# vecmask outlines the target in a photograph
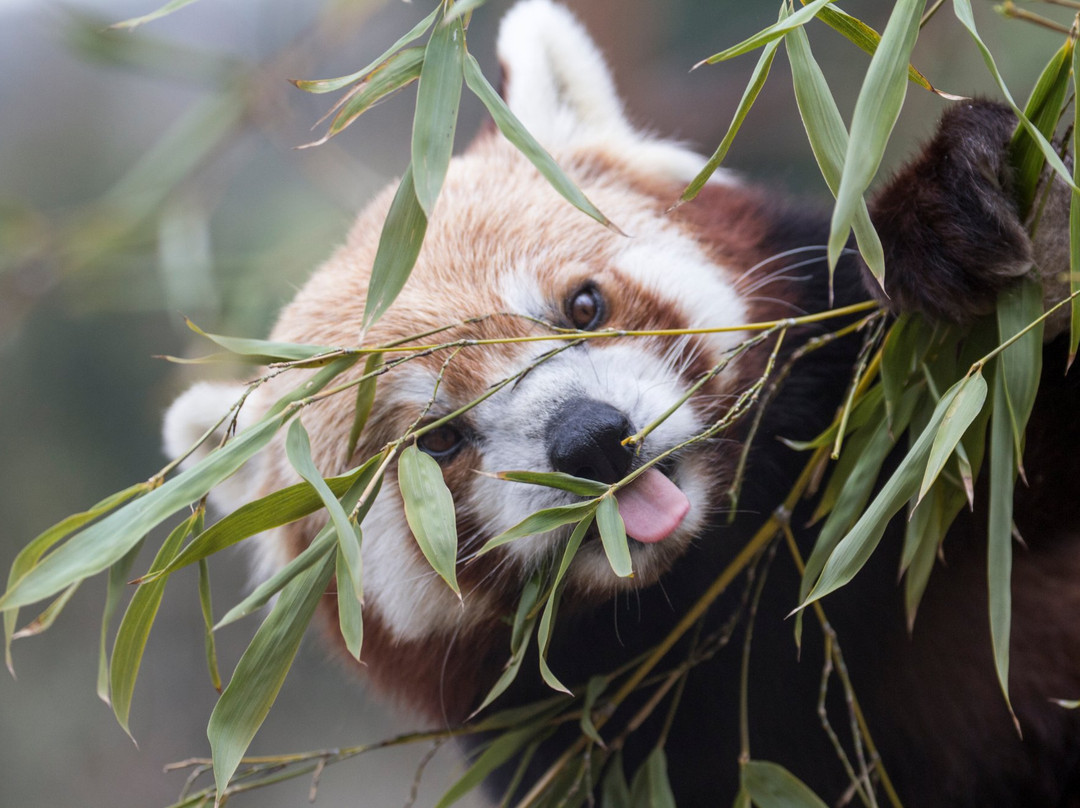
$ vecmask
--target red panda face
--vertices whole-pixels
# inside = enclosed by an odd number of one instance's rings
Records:
[[[477,400],[506,378],[515,380],[417,444],[438,461],[454,497],[460,540],[458,568],[465,608],[426,563],[406,523],[392,468],[363,526],[365,621],[378,624],[395,643],[485,626],[503,617],[531,573],[560,554],[570,528],[518,540],[477,558],[481,545],[535,511],[581,500],[568,492],[494,479],[491,474],[509,470],[558,471],[611,483],[688,440],[722,417],[741,388],[737,363],[702,386],[682,407],[690,387],[746,337],[744,332],[545,341],[497,341],[552,334],[553,329],[635,331],[737,326],[751,319],[733,271],[758,257],[737,245],[755,242],[753,217],[722,217],[730,233],[669,208],[703,161],[676,144],[642,135],[627,124],[604,64],[581,28],[565,11],[544,1],[518,5],[505,21],[499,41],[512,109],[596,205],[624,232],[606,229],[567,204],[524,156],[495,132],[482,135],[450,167],[412,276],[397,300],[365,334],[361,326],[368,280],[393,190],[388,189],[360,216],[345,244],[321,267],[282,313],[271,339],[328,345],[386,345],[457,322],[436,341],[481,340],[497,342],[419,354],[379,378],[375,406],[354,457],[344,457],[354,410],[352,396],[335,396],[303,411],[316,464],[328,476],[372,456],[416,422],[435,420]],[[737,450],[703,440],[678,450],[619,493],[620,508],[631,542],[634,576],[620,579],[610,569],[598,541],[587,541],[568,574],[567,601],[591,600],[655,582],[690,545],[720,502]],[[247,499],[280,488],[297,480],[279,444],[247,477]],[[320,526],[312,519],[280,530],[263,541],[265,561],[277,565],[300,551]],[[195,389],[175,404],[165,428],[170,450],[179,452],[201,425],[185,423],[206,408]],[[254,418],[298,379],[287,374],[250,397],[244,418]],[[707,191],[739,197],[739,187],[720,173]]]

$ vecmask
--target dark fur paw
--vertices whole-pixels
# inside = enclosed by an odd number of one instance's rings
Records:
[[[875,293],[894,311],[922,312],[936,319],[964,322],[993,309],[999,291],[1031,268],[1033,250],[1011,194],[1007,148],[1016,120],[1009,108],[986,101],[968,101],[952,106],[942,117],[936,134],[916,159],[906,165],[875,198],[870,210],[883,244],[886,264],[885,297],[874,281]]]

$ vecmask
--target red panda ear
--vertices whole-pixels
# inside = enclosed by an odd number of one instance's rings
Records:
[[[601,134],[631,136],[633,131],[626,119],[609,70],[597,47],[578,20],[564,7],[548,0],[522,0],[503,17],[498,39],[497,50],[503,73],[503,95],[509,107],[536,138],[549,148],[558,149]]]
[[[578,150],[599,151],[623,162],[636,173],[685,184],[695,177],[705,163],[705,158],[675,142],[660,139],[636,130],[629,122],[602,54],[579,21],[565,8],[549,0],[521,0],[503,18],[496,49],[503,69],[503,95],[509,107],[539,142],[554,154]],[[731,182],[730,174],[720,169],[713,176],[712,182]]]

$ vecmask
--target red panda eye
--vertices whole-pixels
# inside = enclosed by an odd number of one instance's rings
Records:
[[[460,448],[463,441],[463,435],[454,427],[450,425],[442,425],[424,434],[417,439],[417,446],[426,453],[437,459],[447,459]]]
[[[597,288],[590,283],[577,291],[568,299],[566,309],[567,316],[574,327],[580,330],[592,330],[601,324],[605,314],[604,301]]]

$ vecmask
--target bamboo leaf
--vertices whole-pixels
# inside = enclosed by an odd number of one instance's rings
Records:
[[[906,527],[901,569],[905,577],[905,610],[909,632],[913,629],[918,607],[926,588],[939,549],[951,524],[965,503],[965,494],[949,484],[943,479],[939,479],[931,488],[925,500],[912,514]]]
[[[222,683],[217,659],[216,646],[213,630],[214,623],[213,618],[212,597],[209,573],[209,564],[204,560],[199,561],[199,581],[198,586],[200,605],[204,623],[204,646],[208,671],[214,689],[220,694],[222,688]]]
[[[562,587],[563,578],[579,548],[585,534],[592,523],[593,517],[581,521],[576,527],[566,545],[547,600],[541,616],[538,631],[539,661],[541,675],[544,681],[554,690],[570,694],[570,690],[562,684],[549,668],[546,657]]]
[[[363,626],[361,605],[362,593],[353,587],[351,568],[339,541],[336,551],[337,606],[339,627],[349,653],[355,659],[359,660],[363,641]],[[358,549],[362,540],[360,526],[354,524],[355,542]]]
[[[463,79],[464,31],[460,20],[437,26],[426,47],[419,82],[412,134],[412,164],[416,195],[422,209],[430,218],[444,180],[452,152]]]
[[[161,574],[169,574],[182,567],[194,563],[252,536],[300,519],[318,510],[323,504],[322,498],[309,483],[305,482],[282,489],[243,506],[225,517],[195,537]],[[375,456],[344,475],[324,479],[333,497],[339,497],[358,483],[362,489],[371,479],[380,456]],[[147,582],[153,579],[148,575],[139,582]]]
[[[805,31],[799,28],[785,38],[785,45],[789,56],[797,105],[813,152],[824,179],[834,197],[839,194],[849,142],[848,133],[824,75],[813,56]],[[860,198],[852,223],[860,251],[872,272],[879,281],[884,277],[884,257],[882,245],[870,218],[865,201]]]
[[[36,617],[13,635],[13,639],[20,639],[38,635],[49,629],[77,590],[81,582],[76,582],[66,589],[55,599]]]
[[[594,497],[604,495],[611,487],[593,480],[577,477],[561,472],[538,472],[513,470],[494,473],[496,478],[508,481],[539,485],[567,491],[583,496]]]
[[[478,554],[483,554],[501,545],[516,539],[548,532],[567,524],[578,522],[594,513],[597,507],[597,499],[589,501],[545,509],[530,515],[516,525],[489,540],[480,550]]]
[[[447,808],[455,803],[485,780],[489,774],[512,758],[538,734],[538,728],[532,724],[523,728],[509,731],[495,737],[484,751],[465,772],[442,796],[436,804],[435,808]]]
[[[956,388],[952,388],[940,399],[926,426],[881,490],[849,532],[837,545],[830,555],[816,584],[800,606],[801,608],[846,584],[858,572],[877,546],[889,521],[916,492],[923,475],[934,437],[947,409],[955,396]]]
[[[111,704],[109,693],[109,669],[107,643],[112,620],[122,595],[126,591],[130,577],[130,572],[135,560],[142,548],[145,540],[140,540],[126,555],[110,567],[107,578],[106,597],[99,635],[98,670],[96,686],[96,694],[106,704]]]
[[[178,511],[201,499],[209,490],[236,471],[244,462],[268,443],[276,430],[293,412],[285,411],[266,418],[240,434],[222,448],[214,451],[194,466],[145,495],[80,532],[15,581],[0,599],[0,609],[11,609],[51,596],[73,583],[102,571],[120,559],[149,531]]]
[[[547,151],[540,145],[517,118],[483,75],[479,65],[471,54],[465,53],[464,75],[467,86],[485,106],[496,125],[505,137],[529,159],[556,191],[574,206],[606,227],[621,233],[562,170]]]
[[[368,65],[349,75],[333,79],[313,80],[292,80],[293,84],[300,89],[312,93],[326,93],[335,91],[363,79],[382,65],[399,51],[420,37],[433,25],[440,10],[438,5],[434,10]]]
[[[354,532],[354,526],[341,503],[324,481],[312,458],[309,437],[299,417],[290,426],[285,443],[286,453],[290,463],[299,475],[315,489],[319,496],[329,515],[332,524],[350,576],[352,589],[358,596],[362,589],[362,567],[358,534]]]
[[[622,752],[620,748],[614,752],[608,764],[607,770],[603,779],[601,789],[601,808],[624,808],[631,805],[630,788],[626,780],[622,759]]]
[[[993,378],[994,404],[991,420],[990,445],[990,481],[988,523],[988,548],[987,567],[989,610],[992,646],[996,673],[1003,694],[1011,714],[1012,708],[1009,693],[1009,651],[1011,631],[1011,586],[1013,507],[1013,493],[1016,471],[1015,445],[1012,434],[1013,424],[1009,412],[1006,380],[999,367]]]
[[[775,763],[751,760],[744,764],[741,769],[741,787],[746,790],[758,808],[826,808],[825,803],[819,798],[803,783],[784,768]]]
[[[207,732],[212,751],[214,774],[219,800],[276,697],[295,656],[304,632],[333,575],[336,556],[331,552],[318,564],[305,571],[286,587],[239,661],[228,685],[218,701],[209,721]]]
[[[680,196],[680,202],[685,202],[695,198],[721,164],[742,124],[758,96],[769,74],[780,40],[776,39],[766,44],[740,100],[728,129],[717,148],[701,170]],[[781,7],[781,20],[786,16],[786,4]]]
[[[1011,419],[1015,459],[1022,473],[1022,453],[1024,432],[1037,394],[1042,365],[1042,339],[1044,326],[1042,321],[999,355],[999,371],[1003,376],[1005,394]],[[1041,283],[1026,277],[999,294],[997,310],[999,337],[1002,342],[1016,335],[1043,314]]]
[[[340,349],[332,347],[224,336],[205,332],[190,319],[184,318],[188,328],[197,334],[211,341],[230,352],[258,364],[270,364],[276,362],[286,362],[311,359]]]
[[[1014,100],[1004,81],[990,52],[979,36],[969,0],[953,0],[954,13],[971,35],[983,57],[984,61],[999,87],[1003,96],[1018,118],[1019,125],[1030,135],[1048,163],[1059,176],[1076,192],[1080,192],[1080,188],[1073,180],[1070,172],[1054,148],[1038,129],[1024,114]]]
[[[541,583],[539,573],[531,578],[523,589],[515,615],[511,636],[511,656],[503,672],[481,703],[472,714],[470,718],[480,713],[510,686],[516,678],[526,654],[536,621],[535,607],[540,593]]]
[[[962,437],[983,408],[987,395],[987,383],[980,372],[963,378],[955,384],[951,403],[944,413],[931,447],[926,468],[920,488],[916,506],[921,502],[943,469],[948,459],[958,447]]]
[[[382,365],[383,353],[372,353],[367,358],[363,371],[364,380],[358,384],[354,412],[354,418],[345,454],[346,462],[350,462],[355,452],[357,444],[369,417],[374,403],[377,381],[376,370]]]
[[[110,664],[110,697],[114,713],[121,726],[130,737],[129,718],[132,695],[148,637],[161,602],[167,578],[160,578],[154,582],[140,586],[133,596],[121,621],[114,644]],[[174,529],[160,548],[151,565],[151,569],[163,569],[179,551],[185,537],[194,529],[202,518],[203,512],[198,510]]]
[[[301,573],[334,552],[334,546],[339,540],[332,522],[322,528],[305,549],[268,579],[260,584],[246,597],[229,611],[218,623],[216,627],[220,628],[245,616],[260,608]],[[375,464],[381,459],[377,455],[359,469],[350,486],[341,498],[342,507],[350,511],[355,508],[361,496],[370,484],[377,468]],[[357,513],[356,522],[362,521],[378,493],[380,481],[376,482],[371,495]]]
[[[87,510],[67,517],[39,534],[18,553],[13,561],[8,575],[7,586],[10,591],[14,584],[36,566],[41,557],[54,545],[76,530],[114,510],[128,500],[149,490],[151,486],[146,482],[133,485],[102,500]],[[4,644],[5,662],[10,672],[14,675],[13,659],[11,653],[11,644],[17,623],[18,609],[12,608],[4,611],[3,617],[4,627]]]
[[[620,577],[632,576],[632,562],[625,527],[614,496],[608,495],[600,499],[596,511],[596,521],[606,556],[613,571]]]
[[[635,808],[675,808],[675,800],[668,777],[666,756],[662,746],[656,746],[635,774],[630,790],[631,797],[629,805]]]
[[[1070,36],[1043,70],[1025,106],[1024,114],[1041,134],[1048,138],[1053,136],[1061,117],[1070,83],[1070,74],[1075,40]],[[1023,126],[1018,126],[1014,133],[1010,147],[1010,155],[1013,165],[1012,186],[1018,209],[1022,218],[1026,218],[1031,209],[1042,177],[1045,160],[1037,145]]]
[[[390,208],[381,233],[367,293],[363,323],[367,329],[386,311],[403,288],[417,260],[427,228],[427,218],[417,198],[413,181],[413,173],[411,165],[403,176]]]
[[[144,24],[158,19],[168,15],[196,1],[197,0],[170,0],[153,12],[112,24],[109,28],[116,29],[133,29]]]
[[[443,478],[441,469],[435,459],[419,450],[415,445],[410,445],[402,452],[398,462],[398,481],[408,524],[424,555],[433,568],[460,597],[460,591],[456,577],[456,566],[458,541],[453,498]]]
[[[771,42],[804,25],[816,16],[820,10],[834,0],[814,0],[785,18],[739,43],[701,61],[697,64],[714,64],[757,49],[766,45]]]
[[[402,49],[390,57],[369,75],[366,80],[349,91],[334,107],[337,111],[325,135],[317,140],[298,148],[309,148],[323,144],[347,128],[361,115],[382,99],[419,79],[424,56],[424,49],[419,47]]]
[[[607,748],[605,743],[596,726],[593,719],[593,713],[597,699],[606,689],[608,685],[607,676],[597,675],[590,678],[586,686],[582,707],[581,717],[579,723],[582,733],[602,748]],[[621,763],[619,769],[619,776],[622,777]],[[625,777],[623,781],[625,785]]]
[[[864,204],[863,195],[876,173],[908,89],[907,69],[913,47],[918,35],[920,19],[926,0],[897,0],[871,62],[855,105],[842,176],[837,193],[829,240],[829,264],[834,267],[847,239],[856,215]]]

